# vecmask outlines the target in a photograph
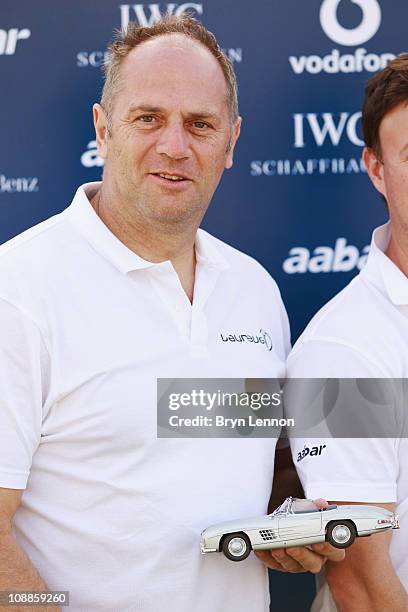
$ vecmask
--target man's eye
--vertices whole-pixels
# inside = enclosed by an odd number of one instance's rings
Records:
[[[194,127],[201,129],[208,127],[208,124],[202,121],[195,121],[194,123]]]
[[[151,123],[153,122],[155,118],[153,116],[149,115],[145,115],[140,117],[139,116],[138,120],[145,123]]]

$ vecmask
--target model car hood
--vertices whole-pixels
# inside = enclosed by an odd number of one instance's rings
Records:
[[[266,528],[274,524],[274,519],[266,515],[265,516],[240,519],[215,524],[208,527],[202,532],[202,536],[207,537],[213,537],[227,533],[250,530],[251,529]]]

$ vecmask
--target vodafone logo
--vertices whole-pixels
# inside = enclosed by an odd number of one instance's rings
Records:
[[[386,67],[389,62],[396,57],[395,53],[370,53],[363,47],[358,46],[367,42],[376,34],[381,24],[382,16],[381,10],[378,0],[323,0],[320,7],[320,23],[325,34],[333,41],[341,45],[350,47],[357,46],[357,48],[351,52],[343,54],[339,49],[332,49],[330,53],[321,56],[316,54],[311,55],[289,56],[289,62],[294,73],[298,75],[305,73],[314,75],[324,72],[328,74],[342,73],[346,74],[366,71],[375,72]],[[347,28],[340,24],[338,17],[338,10],[341,3],[347,2],[358,6],[361,11],[360,23],[355,28]]]
[[[320,20],[323,31],[330,39],[339,44],[349,46],[357,46],[365,43],[373,37],[377,32],[381,24],[381,9],[377,0],[349,0],[354,4],[358,5],[362,12],[362,18],[360,23],[357,27],[350,29],[343,27],[339,22],[337,16],[337,10],[341,0],[323,0],[320,11]]]

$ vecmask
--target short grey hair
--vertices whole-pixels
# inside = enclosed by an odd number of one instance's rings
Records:
[[[191,39],[199,42],[207,48],[217,60],[223,72],[227,86],[227,102],[231,124],[235,123],[239,115],[238,106],[238,91],[236,75],[232,63],[220,47],[213,33],[208,30],[198,21],[187,14],[176,16],[167,14],[151,26],[139,26],[134,22],[130,22],[126,29],[117,31],[115,39],[108,47],[107,59],[104,64],[104,84],[100,103],[107,115],[108,125],[108,133],[111,127],[111,120],[115,98],[119,90],[121,78],[120,69],[124,60],[132,50],[144,42],[156,37],[172,34],[181,34]]]

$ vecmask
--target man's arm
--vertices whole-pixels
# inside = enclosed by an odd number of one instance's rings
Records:
[[[25,591],[48,591],[47,586],[27,556],[18,544],[12,532],[12,519],[20,503],[23,490],[0,488],[0,591],[14,591],[18,592]],[[29,607],[32,612],[57,612],[61,609],[56,606]],[[10,606],[0,606],[0,612],[10,612]],[[29,610],[26,606],[12,607],[17,612],[24,610]]]
[[[297,457],[304,444],[310,447],[323,444],[324,451],[320,455],[296,461],[297,469],[307,496],[323,495],[328,499],[335,499],[337,495],[342,498],[341,504],[345,504],[350,497],[356,503],[370,503],[394,509],[395,505],[389,502],[396,500],[399,474],[398,444],[392,439],[384,438],[347,439],[343,438],[304,440],[291,438],[293,456]],[[347,549],[345,562],[336,564],[326,563],[327,580],[339,610],[345,612],[408,611],[407,595],[392,565],[389,548],[391,533],[384,533],[365,538],[359,538]],[[316,326],[312,334],[296,345],[288,360],[287,367],[287,378],[377,378],[385,375],[378,366],[354,344],[350,347],[341,337],[338,341],[330,335],[314,337]]]
[[[326,578],[339,612],[346,612],[353,610],[360,612],[382,612],[386,611],[399,612],[408,612],[408,596],[392,565],[389,553],[392,531],[390,530],[384,533],[365,538],[357,538],[351,547],[347,549],[346,558],[342,563],[326,563]],[[395,512],[395,504],[389,503],[376,503],[376,504]],[[329,503],[344,504],[357,502],[334,502]]]

